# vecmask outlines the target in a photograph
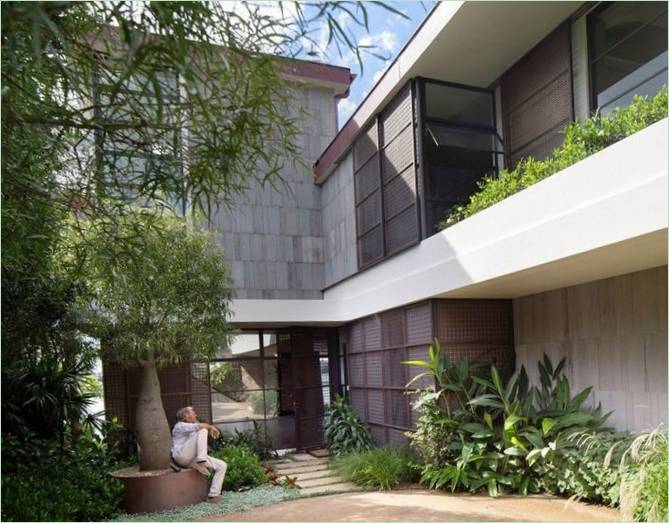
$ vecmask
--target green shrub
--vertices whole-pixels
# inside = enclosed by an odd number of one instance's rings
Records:
[[[590,387],[572,397],[569,381],[562,373],[564,358],[555,368],[547,356],[538,364],[541,381],[541,387],[531,387],[523,367],[504,382],[493,365],[488,375],[475,375],[466,359],[453,364],[440,349],[439,342],[435,339],[428,352],[428,360],[404,362],[426,369],[411,382],[427,377],[434,379],[435,389],[420,391],[414,406],[420,413],[416,432],[408,434],[412,445],[424,462],[420,480],[433,488],[465,489],[473,493],[485,487],[493,497],[504,491],[523,494],[540,491],[540,468],[544,461],[574,446],[571,436],[584,432],[592,433],[600,430],[607,417],[602,415],[600,409],[586,409],[582,406],[590,393]]]
[[[117,513],[122,495],[122,484],[108,474],[115,468],[111,453],[104,446],[83,438],[74,448],[61,449],[57,442],[37,441],[18,441],[5,435],[3,439],[2,459],[3,463],[2,484],[2,519],[9,521],[85,521],[109,519]]]
[[[418,466],[414,459],[408,451],[395,448],[379,448],[358,452],[354,452],[337,457],[334,461],[334,469],[349,481],[361,486],[377,488],[381,490],[388,490],[402,483],[416,481],[418,477]]]
[[[631,104],[624,108],[618,108],[606,116],[596,115],[581,122],[573,122],[565,128],[565,138],[562,146],[554,150],[546,160],[536,161],[530,157],[522,159],[513,170],[503,170],[498,177],[487,176],[479,184],[479,191],[470,197],[469,202],[452,210],[446,219],[440,223],[440,228],[445,228],[503,200],[511,195],[524,189],[564,169],[620,140],[637,132],[667,116],[667,90],[665,86],[658,94],[651,98],[635,96]]]
[[[323,424],[325,441],[327,447],[332,454],[337,456],[347,452],[369,450],[372,446],[372,441],[368,431],[351,408],[341,396],[337,395],[334,400],[328,407],[325,413]]]
[[[275,456],[272,443],[267,436],[266,438],[265,432],[260,424],[254,420],[252,428],[243,432],[235,428],[234,434],[222,432],[218,439],[209,437],[209,445],[213,450],[217,451],[228,446],[244,446],[250,450],[261,460],[269,459]]]
[[[228,466],[223,485],[224,490],[228,490],[237,491],[258,486],[267,482],[268,480],[267,474],[260,463],[258,457],[254,452],[244,445],[230,445],[211,453],[215,457],[221,459],[226,462]]]
[[[631,441],[630,435],[625,433],[618,434],[604,433],[574,439],[574,446],[554,453],[535,465],[539,475],[541,488],[548,492],[616,507],[619,501],[622,473],[617,465],[626,447]]]

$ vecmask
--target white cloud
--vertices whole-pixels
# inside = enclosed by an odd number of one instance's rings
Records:
[[[340,128],[342,127],[357,108],[358,104],[354,102],[348,98],[343,98],[338,101],[338,119]]]

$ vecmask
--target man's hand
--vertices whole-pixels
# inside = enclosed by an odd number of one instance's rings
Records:
[[[206,429],[212,437],[216,439],[220,436],[220,432],[217,427],[214,426],[207,423],[199,423],[199,428],[202,429]]]

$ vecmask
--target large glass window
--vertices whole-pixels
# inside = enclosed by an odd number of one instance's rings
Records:
[[[180,100],[179,75],[174,71],[158,71],[151,75],[136,73],[121,82],[107,69],[102,68],[96,75],[96,93],[97,116],[110,124],[104,132],[96,131],[96,147],[98,167],[102,173],[109,176],[108,184],[114,191],[133,199],[152,190],[179,213],[185,212],[185,199],[183,192],[181,145],[182,141],[180,125],[175,121]],[[161,104],[156,103],[156,88],[161,92]]]
[[[504,151],[494,123],[494,96],[491,90],[432,81],[424,79],[422,94],[424,101],[423,117],[424,189],[425,236],[429,236],[441,229],[440,224],[456,205],[464,203],[478,190],[477,183],[484,176],[497,173],[499,157]]]
[[[667,81],[667,2],[606,2],[588,16],[593,105],[604,114],[616,107],[628,105],[635,94],[644,95],[654,95]]]

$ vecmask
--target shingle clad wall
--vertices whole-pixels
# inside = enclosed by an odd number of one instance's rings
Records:
[[[290,114],[301,119],[303,134],[298,141],[305,165],[292,167],[281,172],[283,182],[279,181],[275,186],[252,184],[246,192],[238,197],[232,210],[220,210],[213,216],[211,227],[228,263],[237,299],[318,299],[325,284],[324,269],[326,256],[321,213],[321,187],[315,184],[310,167],[336,134],[336,111],[334,94],[331,89],[312,87],[297,88],[293,90]]]
[[[329,286],[356,272],[357,268],[357,262],[353,176],[352,154],[348,154],[345,158],[325,182],[322,187],[321,201],[323,206],[322,213],[322,226],[325,243],[325,265],[324,270],[325,286]]]

